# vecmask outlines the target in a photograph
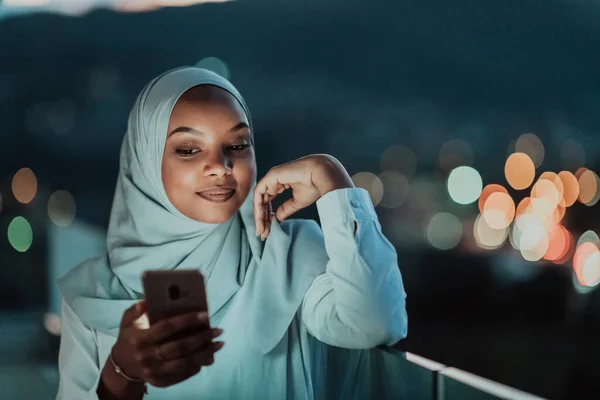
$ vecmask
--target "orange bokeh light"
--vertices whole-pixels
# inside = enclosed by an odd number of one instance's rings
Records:
[[[546,180],[552,183],[555,187],[559,195],[559,202],[562,198],[564,194],[564,185],[562,181],[559,176],[555,173],[550,171],[545,171],[547,172],[542,173],[539,178],[538,181]]]
[[[569,171],[561,171],[558,175],[563,185],[563,201],[561,204],[564,206],[569,207],[574,204],[577,199],[579,195],[579,183],[577,177]]]
[[[580,176],[578,181],[579,185],[579,196],[578,198],[580,202],[588,206],[594,205],[598,200],[600,196],[599,186],[600,180],[596,173],[588,169],[588,170],[582,172]]]
[[[573,256],[575,249],[575,242],[572,234],[565,228],[566,234],[568,240],[563,254],[560,255],[557,259],[552,261],[556,264],[561,265],[562,265],[568,262],[571,257]]]
[[[552,209],[556,207],[560,201],[562,197],[560,191],[553,182],[547,179],[539,179],[533,187],[531,191],[531,195],[532,199],[536,199],[543,198],[547,200],[549,205]]]
[[[484,210],[482,214],[489,226],[493,229],[503,229],[508,227],[513,221],[515,214],[515,205],[513,200],[508,193],[501,192],[495,192],[490,194],[484,204]]]
[[[531,185],[535,177],[535,165],[529,156],[524,153],[513,153],[508,158],[505,164],[505,176],[509,184],[515,189],[520,190],[525,189]]]
[[[485,203],[490,195],[497,192],[508,193],[507,189],[501,185],[497,184],[487,184],[483,189],[481,193],[478,201],[478,205],[480,213],[483,213],[484,209]]]
[[[548,233],[549,237],[549,246],[543,258],[547,260],[554,261],[559,260],[568,250],[570,240],[569,239],[569,232],[564,226],[556,224]]]
[[[580,178],[583,173],[589,169],[585,167],[581,167],[575,172],[575,176],[578,180]]]
[[[37,192],[37,180],[35,175],[30,168],[22,168],[15,173],[12,182],[12,189],[15,199],[21,203],[26,204],[31,202],[35,196]]]
[[[529,197],[524,197],[519,203],[516,209],[516,211],[515,215],[518,216],[524,213],[525,213],[531,212],[531,198]]]

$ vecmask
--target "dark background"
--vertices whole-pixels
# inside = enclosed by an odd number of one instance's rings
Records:
[[[377,207],[384,231],[396,246],[408,296],[409,336],[400,346],[408,351],[544,397],[570,399],[595,397],[600,368],[598,292],[582,294],[573,288],[571,264],[527,263],[507,243],[502,250],[474,252],[462,246],[450,251],[436,251],[425,239],[423,229],[433,212],[450,211],[466,221],[478,214],[476,203],[462,207],[452,203],[443,185],[448,173],[439,167],[438,156],[441,146],[450,139],[462,139],[472,147],[472,166],[480,172],[484,183],[506,184],[503,167],[512,142],[523,133],[533,132],[544,142],[546,158],[536,173],[561,170],[561,145],[569,138],[584,146],[587,166],[597,171],[600,140],[600,3],[593,1],[340,1],[241,1],[127,14],[100,9],[79,17],[40,13],[0,19],[0,307],[6,316],[0,326],[6,333],[19,316],[47,310],[56,276],[49,272],[46,204],[51,191],[64,188],[74,196],[77,206],[76,219],[105,230],[114,191],[120,143],[135,96],[151,78],[170,68],[193,64],[207,57],[216,57],[228,65],[233,83],[241,90],[253,114],[260,175],[272,166],[311,153],[330,153],[342,161],[351,174],[363,171],[379,172],[380,155],[391,144],[404,144],[415,152],[418,165],[410,183],[427,187],[430,204],[423,207],[416,190],[398,210]],[[40,189],[29,205],[18,204],[11,195],[11,178],[21,166],[34,170]],[[10,246],[5,230],[15,215],[25,215],[34,230],[34,241],[28,252],[18,253]],[[565,224],[574,234],[598,228],[599,208],[576,204],[568,210]],[[301,212],[300,217],[317,218],[315,208]],[[56,341],[49,341],[48,358],[54,357]]]

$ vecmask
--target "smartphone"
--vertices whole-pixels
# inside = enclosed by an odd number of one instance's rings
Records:
[[[150,326],[160,320],[185,313],[194,312],[208,311],[204,278],[201,272],[197,270],[148,270],[143,273],[142,278],[148,318]]]

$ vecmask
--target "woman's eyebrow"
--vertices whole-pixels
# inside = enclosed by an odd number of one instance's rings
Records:
[[[169,135],[170,136],[176,133],[182,132],[185,133],[189,133],[198,136],[203,136],[205,132],[202,132],[196,129],[190,127],[182,126],[173,130]],[[229,131],[233,133],[245,128],[249,128],[248,124],[245,122],[240,122],[232,128]]]

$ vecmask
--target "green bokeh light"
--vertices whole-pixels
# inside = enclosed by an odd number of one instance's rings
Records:
[[[32,243],[33,235],[31,226],[27,220],[23,217],[19,216],[14,218],[11,222],[8,227],[8,239],[10,243],[14,249],[20,252],[26,252],[30,247]]]

